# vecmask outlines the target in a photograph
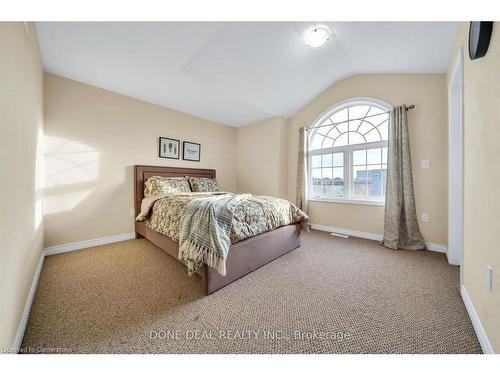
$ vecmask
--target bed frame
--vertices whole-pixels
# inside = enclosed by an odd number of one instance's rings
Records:
[[[300,224],[294,224],[281,227],[274,230],[239,242],[230,246],[229,252],[226,262],[226,276],[219,275],[216,270],[204,265],[198,272],[202,280],[202,289],[206,296],[210,294],[268,263],[300,246]],[[134,165],[134,197],[135,217],[140,213],[141,203],[144,196],[144,183],[149,177],[156,176],[173,177],[186,176],[216,178],[216,171],[212,169],[200,169]],[[144,237],[176,259],[178,259],[179,244],[165,235],[148,228],[143,222],[135,222],[136,239]]]

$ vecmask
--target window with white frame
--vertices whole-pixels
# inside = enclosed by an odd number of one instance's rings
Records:
[[[387,167],[388,129],[391,106],[375,99],[352,99],[337,105],[319,118],[309,131],[309,150],[308,154],[309,176],[308,199],[320,199],[336,201],[344,201],[374,203],[384,203],[385,197]]]

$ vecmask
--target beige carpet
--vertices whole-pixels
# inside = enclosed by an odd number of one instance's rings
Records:
[[[445,256],[437,253],[388,250],[369,240],[334,238],[325,232],[304,233],[302,247],[261,268],[208,297],[203,297],[200,291],[200,278],[186,276],[185,267],[146,240],[134,240],[46,257],[23,343],[29,351],[98,353],[481,353],[480,347],[458,291],[459,268],[448,265]]]

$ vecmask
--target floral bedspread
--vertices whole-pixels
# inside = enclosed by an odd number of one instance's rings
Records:
[[[252,195],[240,203],[234,212],[233,223],[230,235],[231,243],[235,243],[242,240],[270,231],[282,226],[300,222],[305,229],[309,228],[310,224],[308,216],[289,201],[279,198],[267,196],[258,196]],[[178,194],[171,194],[157,199],[152,203],[148,213],[143,215],[146,226],[169,237],[175,241],[179,241],[179,228],[182,212],[187,203],[194,199],[221,193],[180,193]]]

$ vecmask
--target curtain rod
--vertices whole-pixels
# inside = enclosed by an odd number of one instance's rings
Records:
[[[351,121],[364,120],[368,118],[379,116],[383,114],[390,113],[393,111],[385,111],[387,112],[382,112],[378,114],[371,115],[360,118],[351,119],[335,123],[327,124],[328,125],[315,126],[312,128],[316,129],[324,127],[334,126]],[[408,106],[405,106],[406,111],[411,110],[415,108],[415,104],[412,104]],[[308,130],[311,128],[305,127],[306,130]]]

